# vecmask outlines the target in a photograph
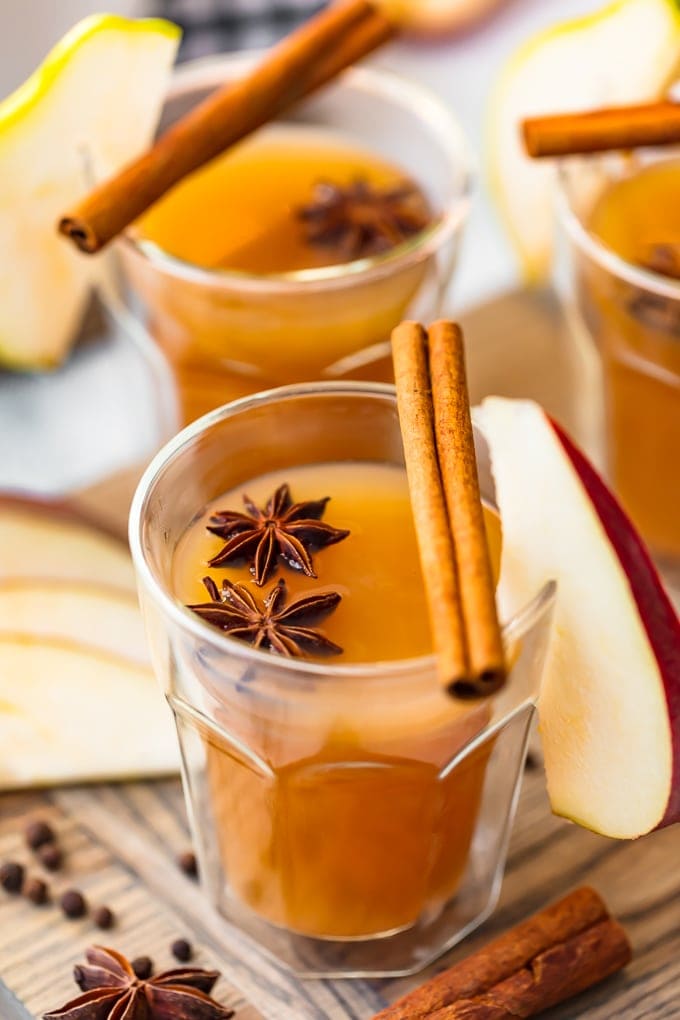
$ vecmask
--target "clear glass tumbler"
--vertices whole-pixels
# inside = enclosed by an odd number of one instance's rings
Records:
[[[155,668],[174,712],[182,751],[184,785],[204,891],[220,912],[285,964],[304,975],[384,975],[415,972],[479,925],[492,911],[500,888],[509,834],[520,785],[526,743],[546,649],[555,586],[549,585],[503,629],[512,668],[507,686],[494,699],[465,703],[447,697],[437,684],[433,658],[340,665],[281,658],[253,648],[205,624],[172,595],[171,568],[175,545],[198,511],[219,494],[266,471],[310,463],[341,461],[403,465],[394,388],[377,383],[311,383],[278,389],[234,402],[189,426],[156,456],[141,482],[131,511],[130,538]],[[482,435],[476,433],[483,491],[489,503],[494,498]]]
[[[379,157],[401,166],[424,190],[437,216],[429,228],[387,253],[339,265],[280,274],[261,274],[201,268],[172,256],[153,243],[130,235],[119,245],[128,279],[150,330],[172,367],[185,423],[236,397],[281,384],[349,377],[390,381],[389,336],[393,327],[407,315],[427,322],[439,315],[443,295],[450,280],[469,203],[471,183],[470,155],[459,124],[444,104],[420,86],[379,70],[349,69],[337,81],[299,105],[277,123],[329,130]],[[248,70],[261,57],[243,53],[183,65],[176,74],[165,105],[161,128],[169,125],[218,86]]]
[[[635,155],[613,153],[565,162],[561,168],[560,223],[564,255],[562,287],[568,316],[577,340],[596,353],[600,364],[605,470],[620,499],[672,579],[680,564],[680,472],[677,467],[680,444],[680,282],[629,262],[604,243],[588,228],[594,205],[612,184],[661,159],[678,158],[678,153],[640,152]]]

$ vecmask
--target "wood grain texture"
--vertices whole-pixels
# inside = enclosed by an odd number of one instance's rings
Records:
[[[238,1020],[368,1020],[379,1008],[577,885],[588,882],[598,889],[630,935],[636,956],[626,971],[573,1001],[544,1014],[546,1020],[668,1020],[680,1017],[680,831],[676,826],[631,843],[619,843],[592,834],[550,815],[541,772],[526,775],[501,901],[491,920],[465,943],[418,977],[391,981],[299,981],[261,952],[206,905],[193,882],[178,871],[174,857],[188,842],[182,794],[177,781],[72,788],[39,794],[8,795],[1,799],[0,858],[30,859],[19,832],[24,819],[37,813],[48,818],[58,830],[67,854],[68,868],[56,877],[47,877],[56,889],[76,883],[94,906],[106,901],[118,914],[118,926],[103,934],[88,921],[65,921],[55,907],[38,908],[0,892],[0,1017],[4,1020],[26,1020],[63,1001],[74,991],[69,972],[87,945],[99,940],[130,954],[149,952],[160,966],[170,966],[169,942],[185,934],[197,947],[197,963],[218,968],[224,975],[215,993],[236,1007]]]

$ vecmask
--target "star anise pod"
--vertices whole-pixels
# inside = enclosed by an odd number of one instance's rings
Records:
[[[326,181],[317,183],[314,188],[312,202],[298,209],[298,216],[304,224],[306,239],[309,244],[333,250],[344,262],[386,252],[424,229],[433,219],[423,194],[413,183],[406,181],[387,188],[380,189],[369,184],[366,180],[358,179],[344,187]]]
[[[211,598],[210,602],[188,606],[208,623],[223,630],[231,636],[245,641],[257,648],[264,648],[288,657],[302,656],[306,651],[338,655],[344,650],[316,629],[305,625],[324,617],[334,610],[341,599],[340,593],[330,591],[301,597],[286,605],[287,593],[285,581],[281,578],[270,590],[262,602],[257,601],[245,585],[224,580],[221,593],[212,578],[206,576],[203,581]]]
[[[226,540],[225,546],[208,562],[213,568],[238,559],[252,560],[251,568],[256,584],[262,586],[276,567],[277,559],[281,558],[288,566],[316,578],[310,550],[322,548],[340,541],[349,535],[349,531],[335,528],[320,520],[330,497],[318,500],[292,503],[289,486],[283,483],[261,510],[246,496],[242,496],[248,514],[232,511],[218,511],[209,518],[208,530]]]
[[[639,262],[642,267],[673,279],[680,279],[680,245],[671,243],[656,243],[647,246]]]
[[[74,971],[74,977],[83,994],[67,1003],[62,1008],[44,1015],[44,1020],[227,1020],[234,1015],[234,1011],[221,1005],[209,996],[219,975],[217,972],[185,967],[169,970],[145,981],[137,978],[128,960],[122,955],[110,948],[94,946],[86,951],[87,964],[77,966]]]

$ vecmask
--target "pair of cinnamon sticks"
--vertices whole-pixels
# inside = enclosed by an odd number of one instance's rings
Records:
[[[506,674],[503,645],[496,607],[493,576],[481,502],[466,376],[462,330],[455,322],[439,321],[426,330],[416,322],[403,322],[391,335],[398,406],[407,475],[440,682],[449,693],[461,697],[490,695],[502,687]]]
[[[532,1017],[578,994],[615,973],[631,961],[632,950],[624,929],[610,915],[600,896],[592,888],[582,887],[517,926],[376,1015],[373,1020],[516,1020],[520,1017]]]

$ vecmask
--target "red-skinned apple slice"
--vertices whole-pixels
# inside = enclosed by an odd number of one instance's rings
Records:
[[[639,535],[598,474],[561,429],[533,402],[487,398],[476,419],[487,437],[503,529],[503,547],[498,595],[502,615],[513,613],[551,577],[559,582],[554,630],[538,707],[549,794],[555,812],[604,835],[630,839],[680,819],[680,622]]]

